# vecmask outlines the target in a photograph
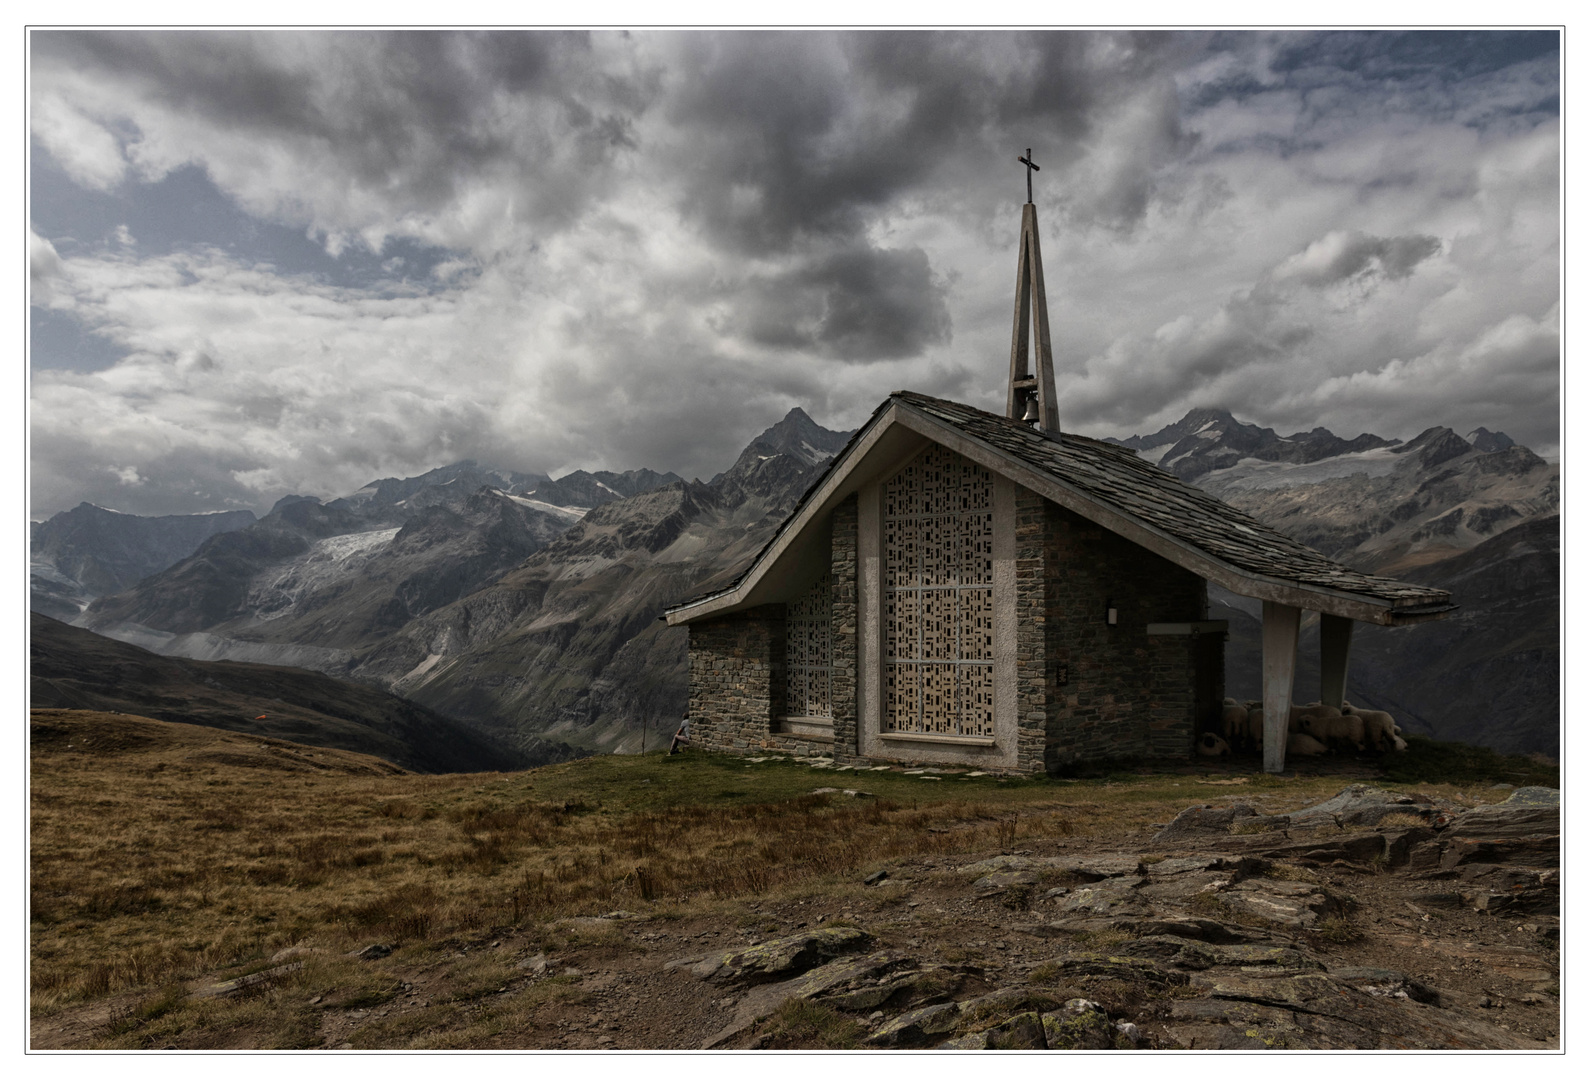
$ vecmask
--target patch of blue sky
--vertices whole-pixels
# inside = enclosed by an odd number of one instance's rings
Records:
[[[402,237],[390,237],[378,253],[357,242],[345,245],[335,258],[304,230],[249,215],[214,185],[203,169],[189,165],[151,183],[128,178],[109,191],[96,191],[77,186],[36,141],[31,164],[30,217],[35,232],[52,242],[63,257],[103,251],[120,251],[140,257],[157,257],[188,248],[213,247],[246,264],[269,264],[282,274],[305,275],[335,287],[409,292],[438,290],[446,286],[432,275],[437,266],[457,257],[453,251]]]
[[[1184,102],[1189,108],[1204,108],[1225,99],[1240,101],[1284,89],[1302,90],[1321,85],[1344,87],[1341,76],[1349,73],[1362,83],[1448,86],[1523,65],[1542,65],[1560,69],[1560,36],[1553,30],[1419,30],[1393,33],[1382,31],[1326,31],[1262,39],[1278,45],[1266,64],[1268,79],[1239,66],[1224,75],[1196,85]],[[1208,42],[1208,54],[1249,52],[1258,39],[1248,31],[1213,34]],[[1555,115],[1561,106],[1557,94],[1549,88],[1526,107]]]
[[[201,168],[185,166],[151,183],[129,178],[107,192],[78,186],[36,141],[32,154],[29,214],[32,228],[65,258],[112,254],[129,258],[157,258],[184,250],[213,248],[246,265],[270,265],[277,274],[306,277],[324,285],[366,291],[379,298],[435,292],[459,284],[456,273],[441,281],[433,272],[438,265],[458,258],[453,251],[402,237],[389,237],[379,253],[357,242],[345,245],[335,258],[303,230],[249,215],[219,189]],[[32,307],[30,314],[30,369],[92,372],[110,368],[128,351],[84,324],[72,312]]]
[[[109,339],[88,329],[74,314],[33,305],[30,309],[29,363],[31,371],[54,370],[86,374],[108,369],[128,354],[128,350]]]

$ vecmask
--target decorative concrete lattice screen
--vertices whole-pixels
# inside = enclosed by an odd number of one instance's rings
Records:
[[[824,574],[800,599],[786,606],[786,649],[787,671],[786,712],[791,717],[832,717],[832,661],[831,574]]]
[[[942,447],[932,447],[885,484],[884,676],[885,692],[883,731],[979,737],[993,737],[993,526],[991,474],[964,457]]]

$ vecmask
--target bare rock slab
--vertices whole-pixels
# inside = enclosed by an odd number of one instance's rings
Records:
[[[1144,898],[1137,890],[1144,882],[1145,878],[1133,876],[1105,879],[1090,885],[1074,889],[1057,900],[1058,911],[1065,915],[1079,915],[1106,916],[1145,911]]]
[[[804,972],[839,956],[865,948],[873,939],[866,931],[851,927],[822,928],[768,941],[742,950],[709,955],[690,969],[700,979],[718,983],[746,985],[781,980]]]
[[[1426,822],[1443,821],[1458,809],[1455,804],[1438,802],[1423,795],[1393,792],[1363,784],[1352,784],[1332,798],[1289,814],[1293,824],[1333,823],[1342,828],[1375,826],[1385,817],[1393,814],[1412,815]]]

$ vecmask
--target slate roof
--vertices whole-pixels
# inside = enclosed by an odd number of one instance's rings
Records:
[[[954,425],[961,431],[1014,456],[1180,540],[1240,569],[1292,582],[1329,588],[1402,604],[1412,601],[1441,604],[1451,598],[1445,591],[1351,570],[1152,464],[1139,459],[1132,450],[1077,435],[1043,435],[1014,420],[965,405],[911,392],[896,392],[891,398]]]
[[[728,585],[674,606],[674,611],[735,590],[760,563],[869,428],[891,403],[914,410],[1052,477],[1066,485],[1153,530],[1239,570],[1280,581],[1356,595],[1407,613],[1452,610],[1449,592],[1355,571],[1288,537],[1164,470],[1138,458],[1133,450],[1078,435],[1041,433],[1020,422],[967,405],[901,390],[891,395],[834,458],[744,572]]]

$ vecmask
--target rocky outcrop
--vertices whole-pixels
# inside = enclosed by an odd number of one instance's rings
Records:
[[[1332,799],[1291,814],[1271,817],[1250,806],[1190,807],[1158,833],[1149,852],[1051,856],[1005,855],[944,869],[978,900],[976,933],[1026,935],[1048,943],[1049,956],[1015,971],[990,962],[949,963],[894,946],[878,947],[887,930],[820,929],[738,951],[676,960],[666,967],[707,983],[752,985],[733,1001],[734,1016],[706,1047],[756,1046],[756,1025],[794,997],[854,1016],[868,1032],[863,1045],[883,1049],[1547,1049],[1556,1043],[1513,1030],[1507,1010],[1549,1007],[1558,993],[1557,809],[1550,789],[1524,789],[1502,804],[1476,808],[1354,784]],[[1456,959],[1440,978],[1429,975],[1431,957]],[[1436,929],[1446,921],[1466,925],[1457,936]]]

